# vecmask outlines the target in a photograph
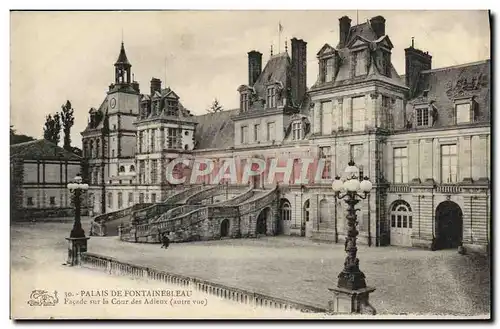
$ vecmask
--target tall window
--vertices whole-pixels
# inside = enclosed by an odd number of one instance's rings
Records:
[[[358,76],[362,75],[367,74],[366,67],[366,55],[365,51],[359,51],[354,53],[355,76]]]
[[[320,212],[319,221],[320,223],[324,223],[328,221],[330,218],[331,217],[330,212],[330,205],[327,199],[322,199],[319,204]]]
[[[123,206],[122,192],[118,192],[117,197],[118,195],[118,209],[121,209]]]
[[[28,206],[32,206],[34,205],[33,198],[34,197],[27,197],[27,204]]]
[[[301,140],[302,138],[302,123],[299,121],[292,123],[292,136],[293,140]]]
[[[395,203],[391,210],[391,228],[412,228],[412,211],[410,207],[405,201],[400,201]]]
[[[133,202],[133,192],[129,192],[128,195],[128,205],[130,206]]]
[[[167,146],[169,149],[178,148],[179,148],[181,143],[180,142],[182,137],[179,129],[177,128],[168,128]]]
[[[260,124],[255,124],[254,127],[254,141],[259,141],[260,137]]]
[[[273,122],[269,122],[271,123],[267,123],[267,141],[270,141],[275,140],[275,123]]]
[[[55,198],[56,197],[52,196],[50,198],[50,205],[53,206],[55,205]]]
[[[359,96],[361,97],[356,97],[352,98],[352,131],[364,131],[365,127],[365,97],[363,96]]]
[[[275,87],[268,87],[267,90],[267,98],[266,100],[267,108],[272,108],[276,107],[276,91]]]
[[[157,173],[157,161],[155,158],[151,163],[151,183],[156,185],[158,176]]]
[[[324,102],[321,102],[321,124],[322,134],[325,135],[330,135],[332,132],[332,101],[328,101]]]
[[[429,126],[430,121],[429,116],[429,108],[427,107],[423,108],[417,108],[416,111],[416,125],[419,127],[424,127]]]
[[[241,93],[240,98],[240,105],[241,111],[245,112],[248,111],[249,105],[248,93]]]
[[[152,204],[156,203],[156,193],[152,193],[151,196],[151,203],[154,203]]]
[[[144,203],[144,193],[140,193],[139,196],[139,202],[140,204]]]
[[[248,126],[242,126],[241,129],[241,144],[245,144],[248,143]]]
[[[333,58],[329,58],[325,61],[326,65],[326,71],[325,82],[328,82],[333,81],[334,69],[334,58],[332,57]]]
[[[472,122],[471,113],[471,108],[470,103],[464,103],[460,104],[456,104],[455,106],[456,112],[456,122],[457,124],[462,123],[468,123]]]
[[[156,140],[155,131],[157,129],[152,129],[151,132],[151,144],[150,142],[151,147],[151,151],[154,152],[156,147],[156,142],[155,144]]]
[[[393,149],[394,155],[394,183],[408,183],[408,166],[407,147],[399,147]]]
[[[455,144],[453,145],[441,145],[441,183],[457,183],[457,148]]]
[[[139,184],[144,184],[145,180],[145,162],[144,160],[140,160],[139,165]]]
[[[108,207],[111,208],[113,207],[113,196],[111,192],[109,192],[108,195]]]
[[[329,146],[319,147],[319,158],[324,159],[325,165],[322,176],[323,179],[327,179],[331,178],[331,147]]]
[[[143,145],[143,141],[144,133],[143,131],[139,131],[139,153],[142,153]]]

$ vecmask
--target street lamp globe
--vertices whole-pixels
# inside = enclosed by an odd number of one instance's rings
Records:
[[[362,192],[369,193],[372,188],[372,184],[368,178],[368,177],[365,176],[363,180],[360,184],[360,189]]]
[[[334,192],[341,192],[343,189],[344,188],[343,183],[339,176],[336,176],[332,184],[332,188]]]
[[[348,180],[351,179],[358,179],[359,175],[359,169],[355,164],[353,160],[352,160],[348,163],[348,167],[345,169],[346,177]]]
[[[358,179],[354,178],[352,178],[345,181],[344,186],[347,191],[354,192],[358,191],[360,187],[360,183]]]

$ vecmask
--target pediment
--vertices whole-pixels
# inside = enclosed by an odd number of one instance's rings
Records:
[[[174,99],[178,100],[180,98],[175,92],[171,90],[172,91],[170,91],[164,96],[167,98]]]
[[[348,48],[354,48],[366,46],[369,46],[370,42],[370,41],[366,39],[359,35],[356,35],[347,45]]]
[[[389,49],[389,50],[393,48],[394,47],[390,39],[387,35],[384,35],[376,41],[379,47],[384,47]]]
[[[157,91],[156,90],[152,98],[155,99],[161,98],[161,94]]]
[[[337,50],[331,46],[328,43],[324,45],[317,54],[317,57],[324,57],[332,55],[338,52],[337,51]]]

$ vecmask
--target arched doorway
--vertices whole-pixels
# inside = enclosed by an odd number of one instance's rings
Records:
[[[412,242],[411,238],[412,230],[413,223],[412,210],[410,206],[406,201],[402,200],[398,200],[393,203],[390,209],[390,244],[397,246],[412,246]]]
[[[292,214],[292,210],[290,202],[286,199],[284,198],[280,200],[280,217],[278,223],[277,233],[280,234],[290,235],[290,229]]]
[[[221,237],[227,237],[229,236],[229,232],[230,224],[228,219],[224,219],[221,223],[220,229],[220,233]]]
[[[449,201],[444,201],[437,206],[435,220],[436,220],[435,227],[435,249],[439,249],[456,248],[462,244],[463,230],[463,214],[461,209],[455,202]]]
[[[267,233],[267,220],[269,216],[270,211],[271,210],[267,207],[260,212],[257,218],[256,227],[256,233],[257,235],[261,234],[266,235]]]

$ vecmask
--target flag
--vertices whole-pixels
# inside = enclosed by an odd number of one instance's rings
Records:
[[[283,27],[279,21],[279,32],[282,32],[283,28]]]

